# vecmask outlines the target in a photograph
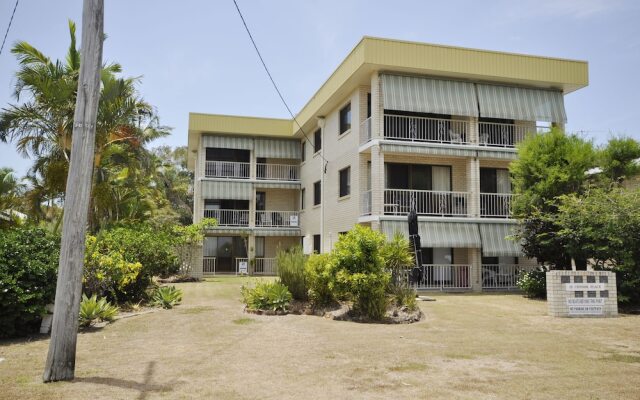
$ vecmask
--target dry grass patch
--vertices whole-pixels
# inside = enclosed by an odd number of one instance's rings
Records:
[[[418,303],[426,317],[423,321],[408,325],[359,324],[303,315],[272,317],[251,316],[243,312],[239,289],[254,279],[230,277],[195,283],[176,284],[184,293],[182,306],[119,320],[99,331],[79,334],[76,370],[78,379],[71,383],[41,384],[40,380],[49,342],[47,338],[0,342],[0,399],[254,399],[388,399],[589,399],[640,398],[640,316],[624,316],[612,319],[559,319],[546,316],[546,303],[528,300],[516,295],[431,295],[437,301]]]

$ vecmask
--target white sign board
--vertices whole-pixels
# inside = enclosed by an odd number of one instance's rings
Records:
[[[290,215],[290,226],[298,227],[298,215]]]
[[[568,307],[568,311],[569,315],[603,315],[604,311],[605,299],[603,298],[567,298],[566,301]]]
[[[248,274],[248,265],[247,261],[240,261],[238,265],[238,273],[241,274]]]
[[[591,291],[606,290],[606,284],[602,283],[569,283],[565,284],[565,291]]]

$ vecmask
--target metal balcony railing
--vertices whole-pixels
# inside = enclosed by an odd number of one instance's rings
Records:
[[[430,142],[456,144],[468,144],[468,140],[469,122],[463,120],[431,118],[411,116],[389,115],[384,114],[384,139],[423,142]]]
[[[517,282],[520,277],[524,272],[528,272],[536,269],[536,266],[527,266],[503,264],[482,264],[482,289],[493,289],[514,290],[518,289]]]
[[[240,162],[214,161],[205,161],[205,177],[225,178],[246,179],[250,178],[250,163]]]
[[[264,180],[296,181],[300,180],[300,165],[272,164],[258,163],[256,166],[256,178]]]
[[[510,193],[480,193],[480,215],[483,217],[490,217],[507,218],[512,215],[512,209],[511,207],[513,195]]]
[[[429,264],[421,267],[404,270],[403,272],[410,285],[415,288],[421,290],[464,290],[471,289],[471,265],[449,264]]]
[[[204,210],[204,218],[214,218],[218,221],[218,226],[225,227],[231,226],[238,227],[249,227],[249,210],[216,209],[209,210]]]
[[[384,189],[384,214],[389,215],[407,215],[414,207],[418,215],[443,216],[454,216],[459,217],[468,215],[468,201],[469,193],[465,192],[439,191],[400,189]]]
[[[256,216],[255,227],[299,227],[299,211],[260,211],[256,211]]]

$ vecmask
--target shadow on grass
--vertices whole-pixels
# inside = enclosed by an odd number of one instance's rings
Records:
[[[163,384],[152,384],[156,361],[150,361],[145,372],[143,381],[139,382],[132,380],[104,377],[79,377],[74,379],[73,383],[89,383],[110,386],[137,391],[139,393],[136,399],[143,400],[147,398],[148,394],[155,392],[163,393],[172,391],[175,385],[180,382],[175,379]]]

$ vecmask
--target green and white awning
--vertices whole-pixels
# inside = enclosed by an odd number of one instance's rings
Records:
[[[477,84],[478,96],[481,117],[497,118],[530,121],[541,121],[563,123],[567,120],[564,106],[563,93],[559,91],[483,84]]]
[[[228,136],[216,135],[203,135],[202,139],[204,147],[219,148],[234,149],[249,150],[253,150],[253,138],[247,137]]]
[[[481,248],[481,240],[477,224],[473,223],[445,222],[435,222],[419,221],[418,224],[419,233],[421,237],[421,243],[423,247],[435,247],[440,248],[444,247],[463,248]],[[400,232],[403,236],[408,237],[408,225],[407,221],[397,221],[381,221],[381,225],[382,231],[388,238],[392,238],[396,232]]]
[[[500,224],[490,224],[488,223],[479,225],[482,244],[482,255],[488,257],[495,257],[506,256],[519,257],[523,256],[520,245],[515,241],[509,239],[508,237],[513,235],[513,230],[516,225],[512,224],[498,223]]]
[[[409,76],[381,74],[384,109],[463,116],[478,116],[478,106],[473,84],[468,82],[455,81],[434,79],[416,76]]]
[[[300,228],[271,228],[273,229],[265,228],[255,228],[252,233],[256,236],[283,236],[281,237],[288,236],[302,236]]]
[[[251,182],[231,181],[223,181],[201,180],[201,197],[204,199],[220,199],[243,200],[251,200],[253,197],[253,187]]]
[[[299,140],[264,139],[256,139],[255,147],[256,157],[292,159],[301,159],[301,145]]]
[[[381,143],[382,152],[389,153],[393,152],[402,153],[419,154],[458,157],[475,157],[476,154],[475,150],[462,148],[446,147],[443,145],[428,145],[423,146],[412,142],[402,143],[392,143],[385,142]]]

